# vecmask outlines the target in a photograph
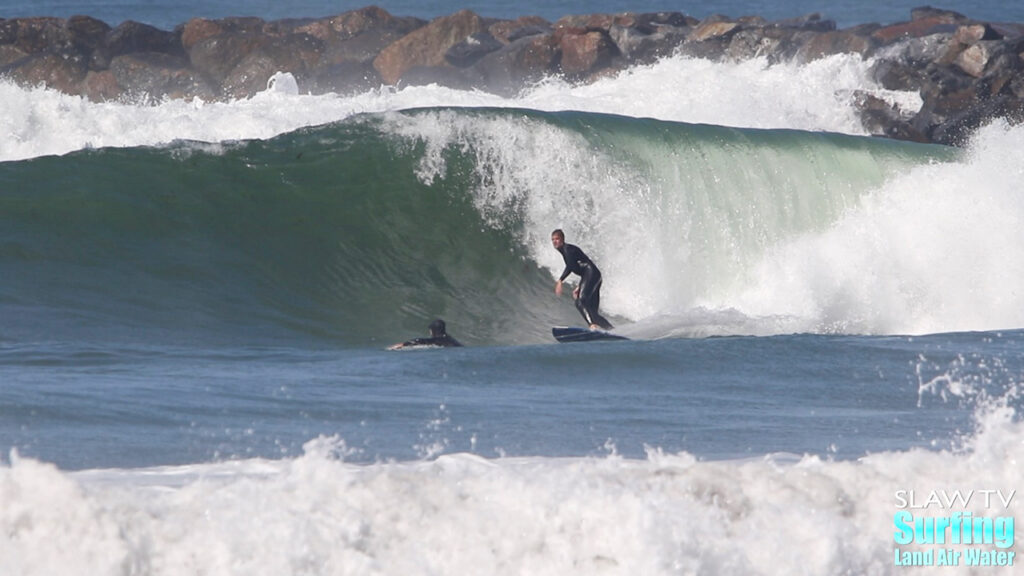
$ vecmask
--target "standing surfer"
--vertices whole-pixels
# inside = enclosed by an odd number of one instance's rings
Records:
[[[565,243],[565,235],[561,229],[555,229],[550,236],[555,249],[562,254],[565,264],[565,268],[555,285],[555,293],[560,296],[562,292],[563,281],[572,273],[579,275],[581,279],[579,285],[572,291],[576,306],[591,330],[603,329],[609,330],[614,327],[598,312],[600,300],[600,290],[602,282],[602,277],[600,271],[591,259],[577,246]]]

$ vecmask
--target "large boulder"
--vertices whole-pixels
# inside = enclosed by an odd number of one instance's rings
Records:
[[[619,52],[628,63],[641,64],[649,64],[659,59],[671,56],[686,40],[693,28],[699,21],[676,12],[635,15],[632,21],[628,22],[618,20],[611,25],[608,31]]]
[[[556,72],[558,61],[558,53],[548,34],[534,34],[516,40],[496,51],[486,54],[467,71],[474,83],[474,87],[494,93],[509,96],[517,95],[522,89],[531,85]]]
[[[228,34],[222,33],[207,37],[193,45],[189,51],[189,57],[191,65],[197,72],[205,77],[211,84],[219,87],[231,72],[246,58],[269,44],[269,38],[265,36],[246,32]]]
[[[471,35],[461,42],[454,45],[447,50],[444,55],[445,62],[457,68],[466,68],[471,66],[488,54],[501,49],[504,45],[489,32],[479,32]]]
[[[79,94],[78,84],[87,76],[88,66],[84,57],[66,57],[58,53],[46,52],[30,55],[16,62],[16,65],[0,70],[0,75],[8,76],[17,83],[28,86],[43,86],[69,94]]]
[[[446,67],[445,55],[451,47],[463,41],[468,37],[486,30],[486,23],[481,17],[470,11],[464,10],[448,16],[437,18],[425,26],[415,30],[383,49],[373,61],[373,66],[387,84],[397,84],[405,72],[415,67]]]
[[[220,82],[222,95],[229,98],[240,98],[250,96],[266,88],[268,79],[277,72],[287,72],[292,74],[298,82],[301,89],[318,65],[322,52],[323,42],[306,34],[290,34],[283,37],[268,37],[268,41],[256,47],[242,58],[226,75]]]
[[[833,55],[848,53],[857,54],[863,57],[868,56],[879,44],[873,36],[864,34],[862,30],[853,29],[851,30],[837,30],[818,34],[809,39],[797,52],[796,58],[802,62],[807,62]]]
[[[338,15],[313,21],[298,28],[296,32],[307,34],[323,42],[322,64],[328,67],[351,63],[368,64],[386,47],[415,30],[424,26],[427,22],[417,18],[395,17],[379,7],[372,6]]]
[[[194,72],[183,58],[161,53],[144,52],[127,54],[114,57],[110,66],[110,72],[123,94],[132,100],[154,102],[167,98],[174,99],[190,99],[198,97],[204,100],[213,100],[217,93],[202,77]]]
[[[601,29],[593,29],[569,27],[556,29],[553,39],[560,53],[559,67],[563,75],[569,80],[580,80],[611,65],[613,59],[619,55],[618,48],[607,33]]]

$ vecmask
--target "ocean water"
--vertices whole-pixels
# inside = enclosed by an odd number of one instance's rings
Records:
[[[930,4],[919,0],[844,0],[829,2],[821,0],[788,0],[773,2],[754,0],[716,0],[709,2],[670,0],[556,0],[547,2],[502,0],[388,0],[374,4],[394,14],[430,19],[468,8],[485,17],[514,18],[526,15],[538,15],[553,22],[566,14],[679,11],[701,19],[716,13],[733,17],[759,15],[769,19],[784,19],[815,13],[836,21],[841,28],[872,22],[885,24],[910,20],[911,9]],[[0,17],[47,16],[67,17],[77,14],[88,14],[114,25],[126,20],[134,20],[169,30],[193,17],[219,18],[233,16],[255,16],[267,19],[298,18],[318,18],[364,7],[363,2],[316,0],[293,0],[286,2],[267,0],[151,0],[142,2],[126,0],[2,0],[0,4]],[[1024,22],[1024,6],[1017,2],[998,2],[991,0],[951,0],[930,5],[955,10],[977,19],[995,22]]]
[[[909,109],[921,105],[917,95],[884,91],[869,79],[870,62],[838,55],[806,65],[668,59],[581,87],[549,79],[512,99],[427,86],[310,97],[286,72],[269,79],[266,92],[234,102],[97,103],[0,80],[0,574],[131,575],[551,574],[758,575],[1018,574],[1014,529],[1024,474],[1021,380],[1024,373],[1024,194],[1024,128],[996,120],[959,149],[866,137],[850,101],[854,90],[866,90]],[[552,293],[561,262],[548,239],[559,227],[603,269],[602,308],[629,341],[560,345],[550,337],[550,326],[581,322],[569,299]],[[283,4],[53,3],[4,3],[2,13],[81,13],[167,24],[212,11],[285,17]],[[466,348],[388,352],[386,346],[421,334],[436,316]],[[722,3],[693,10],[799,16],[814,6]],[[829,6],[884,14],[870,19],[902,19],[903,7],[890,3]],[[339,12],[350,7],[294,3],[295,16]],[[980,17],[995,4],[947,6]],[[561,10],[556,2],[515,11]],[[1003,6],[1004,20],[1024,20]]]

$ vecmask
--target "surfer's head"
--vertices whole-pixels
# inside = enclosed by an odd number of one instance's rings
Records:
[[[435,319],[428,327],[431,337],[441,337],[446,335],[446,326],[444,321],[440,319]]]
[[[552,232],[551,237],[552,243],[555,249],[559,249],[563,246],[565,241],[565,237],[564,232],[560,229],[556,229]]]

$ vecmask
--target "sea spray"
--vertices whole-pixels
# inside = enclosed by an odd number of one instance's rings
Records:
[[[1012,248],[1024,242],[1024,228],[1019,224],[1023,198],[1017,185],[1021,162],[1023,130],[998,124],[983,129],[960,162],[924,164],[895,175],[861,198],[823,231],[813,231],[770,247],[761,262],[749,269],[739,289],[723,293],[718,305],[733,306],[751,315],[784,314],[805,319],[804,330],[873,333],[917,333],[1008,328],[1024,324],[1024,308],[1015,282],[1024,272],[1024,259]]]
[[[0,131],[14,136],[0,141],[0,162],[91,148],[163,145],[179,140],[213,142],[271,137],[304,127],[342,120],[355,114],[440,106],[526,108],[553,111],[569,109],[746,127],[790,128],[864,134],[852,105],[852,90],[865,90],[913,108],[913,94],[883,91],[868,76],[869,63],[849,55],[837,55],[805,65],[786,64],[770,66],[760,59],[739,63],[717,63],[691,58],[671,58],[584,86],[570,86],[555,80],[544,82],[512,99],[474,91],[461,91],[435,86],[393,88],[385,86],[354,95],[307,95],[289,74],[276,75],[267,90],[250,98],[223,103],[169,100],[152,105],[123,102],[96,103],[48,89],[19,87],[8,80],[0,79],[0,99],[6,104],[0,112]]]
[[[767,333],[780,327],[777,318],[791,317],[806,330],[816,329],[815,319],[786,308],[750,311],[741,307],[732,293],[765,254],[804,234],[826,231],[865,195],[915,165],[946,161],[955,157],[951,150],[938,147],[786,130],[747,130],[575,112],[545,114],[526,110],[445,110],[412,110],[387,116],[383,130],[422,147],[416,175],[426,187],[467,187],[479,212],[495,227],[512,229],[536,261],[556,274],[562,265],[548,243],[551,229],[562,228],[598,262],[606,278],[602,306],[633,321],[660,322],[667,316],[693,316],[696,310],[738,310],[754,320],[753,333]],[[643,286],[614,282],[616,278],[643,279]],[[708,329],[691,325],[691,333]]]
[[[615,453],[599,458],[482,458],[468,454],[450,454],[423,461],[353,464],[344,460],[351,451],[338,437],[323,437],[307,444],[305,456],[277,461],[251,460],[161,468],[89,470],[73,473],[15,455],[0,470],[0,525],[7,536],[0,544],[0,554],[24,576],[54,573],[104,575],[130,570],[173,576],[232,568],[258,575],[303,572],[318,574],[417,574],[473,571],[490,574],[586,574],[629,570],[652,574],[695,573],[779,575],[792,573],[899,574],[903,568],[893,564],[894,516],[901,508],[899,496],[950,487],[1006,493],[1018,482],[1024,428],[1016,415],[994,427],[985,422],[992,413],[980,410],[978,427],[962,450],[883,452],[840,463],[811,456],[772,455],[744,460],[702,461],[686,453],[668,453],[650,447],[645,458],[629,459]],[[974,498],[959,513],[981,516],[986,499]],[[1018,516],[1016,500],[1009,500],[1004,516]],[[453,540],[461,552],[451,554]]]

